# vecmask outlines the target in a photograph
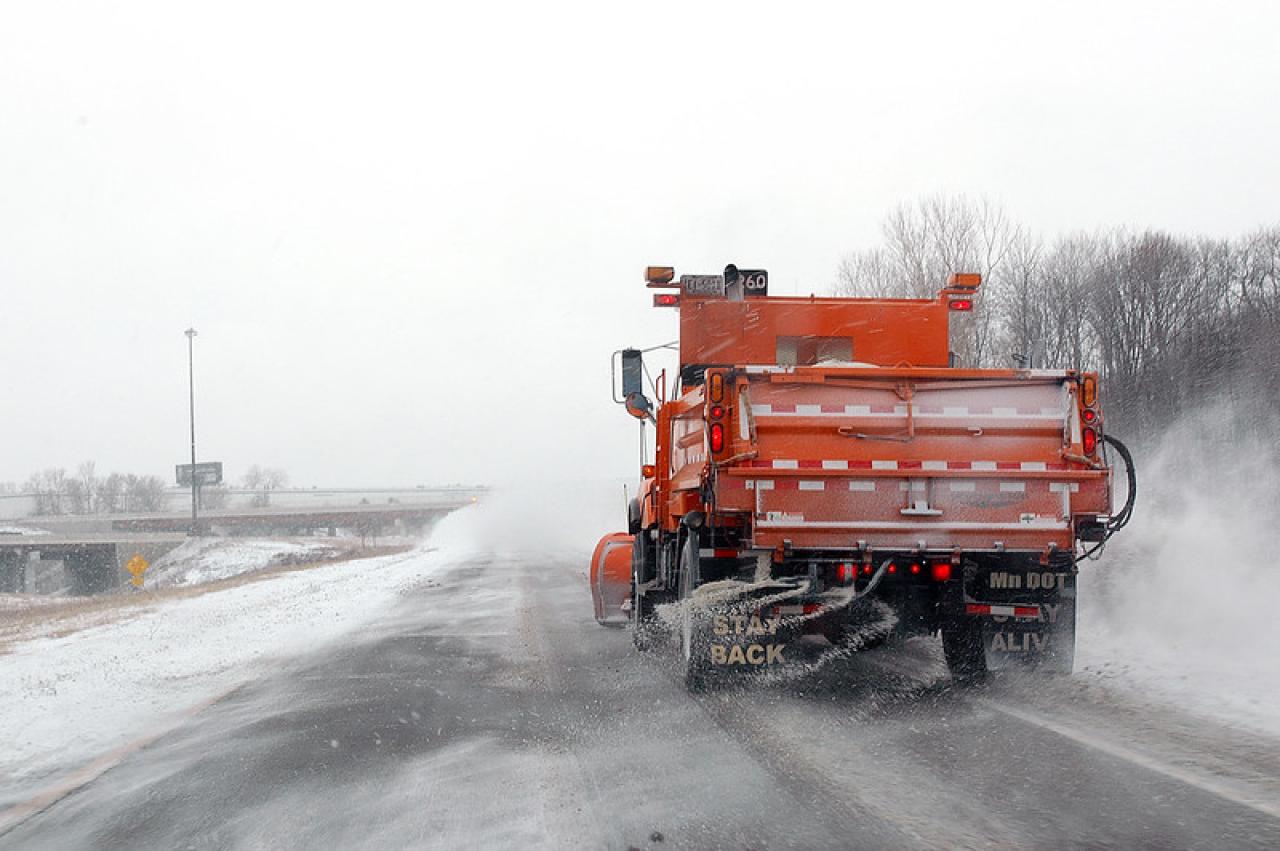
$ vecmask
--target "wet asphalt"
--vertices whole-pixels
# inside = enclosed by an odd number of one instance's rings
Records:
[[[626,631],[601,628],[592,621],[583,567],[548,553],[480,556],[444,569],[369,628],[245,684],[80,789],[0,836],[2,849],[537,847],[572,848],[1280,848],[1280,744],[1165,709],[1132,704],[1078,677],[1063,681],[1000,679],[979,688],[953,688],[934,642],[915,640],[774,679],[694,696],[685,692],[671,649],[637,654]]]

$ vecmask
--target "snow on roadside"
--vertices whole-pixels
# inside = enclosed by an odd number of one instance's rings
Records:
[[[39,789],[59,775],[168,723],[184,710],[253,678],[275,661],[311,651],[367,623],[392,606],[403,592],[425,580],[457,557],[450,552],[419,550],[404,554],[340,562],[303,571],[281,573],[260,581],[186,598],[164,600],[115,622],[86,628],[61,637],[45,636],[15,643],[10,653],[0,656],[0,778],[0,810]]]
[[[326,542],[266,539],[206,537],[190,539],[155,561],[147,574],[147,586],[160,588],[197,585],[264,569],[272,566],[330,559],[342,552],[342,548]]]
[[[46,530],[7,524],[0,524],[0,535],[38,536],[52,534]]]

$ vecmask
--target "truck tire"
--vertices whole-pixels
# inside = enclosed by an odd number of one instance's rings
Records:
[[[653,648],[663,636],[663,630],[656,616],[652,596],[640,590],[640,585],[651,581],[655,576],[653,548],[646,540],[647,533],[642,529],[636,536],[632,552],[631,626],[634,647],[639,651],[646,652]]]
[[[633,644],[638,651],[646,652],[652,649],[656,642],[658,629],[652,603],[647,595],[640,590],[637,575],[633,573],[631,616],[631,621]]]
[[[696,532],[685,535],[685,542],[681,549],[679,564],[680,648],[686,688],[690,693],[705,692],[712,684],[712,668],[709,655],[709,625],[704,613],[698,611],[692,606],[691,599],[698,584],[700,560]]]
[[[945,659],[953,680],[961,684],[977,682],[985,678],[987,671],[986,657],[981,623],[975,618],[958,616],[943,625],[941,631]]]

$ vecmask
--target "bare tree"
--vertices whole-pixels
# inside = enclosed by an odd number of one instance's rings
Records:
[[[77,468],[76,475],[76,480],[84,500],[83,512],[77,513],[92,513],[97,509],[96,498],[98,480],[95,473],[96,467],[95,463],[89,459],[81,462]]]
[[[131,511],[161,511],[165,506],[166,483],[157,476],[143,476],[127,475],[126,480],[126,492]]]
[[[118,473],[112,473],[104,478],[99,479],[95,488],[95,501],[99,512],[109,514],[121,512],[124,498],[124,477]]]
[[[269,491],[287,486],[288,477],[286,472],[278,468],[264,468],[254,464],[247,470],[242,479],[245,488],[256,491],[251,504],[257,507],[264,507],[269,505]]]
[[[953,347],[961,363],[980,365],[1032,362],[1038,366],[1100,370],[1106,379],[1109,423],[1131,433],[1152,433],[1192,408],[1209,402],[1226,407],[1212,438],[1229,442],[1267,435],[1280,428],[1280,293],[1280,225],[1266,227],[1235,241],[1180,237],[1157,231],[1072,234],[1044,243],[1010,221],[1001,208],[988,202],[933,197],[894,209],[882,223],[883,245],[848,254],[836,269],[836,291],[855,296],[932,297],[952,271],[980,271],[985,281],[973,315],[953,317]]]
[[[1001,206],[984,198],[974,202],[964,197],[952,198],[933,196],[912,204],[902,204],[890,213],[882,224],[883,246],[848,254],[837,269],[837,292],[858,296],[933,298],[954,272],[971,271],[981,272],[989,287],[998,286],[1000,275],[1015,244],[1024,237],[1020,227],[1012,223]],[[971,315],[957,321],[953,342],[959,362],[977,365],[990,360],[999,322],[994,310],[987,310],[988,296],[980,290]]]
[[[61,515],[66,511],[67,481],[65,468],[49,468],[30,477],[23,489],[37,498],[35,513],[39,515]]]

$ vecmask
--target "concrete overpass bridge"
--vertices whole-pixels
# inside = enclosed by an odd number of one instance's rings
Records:
[[[47,534],[0,534],[0,593],[48,593],[64,589],[75,595],[100,593],[121,586],[130,578],[124,566],[137,553],[151,562],[178,545],[188,537],[191,523],[190,513],[170,510],[163,513],[115,517],[85,516],[31,518],[27,523],[40,526]],[[292,536],[349,533],[368,538],[420,534],[443,516],[480,500],[486,491],[479,488],[448,488],[444,489],[320,491],[272,491],[272,505],[200,511],[200,533],[222,535]]]
[[[181,544],[188,537],[184,534],[121,535],[82,533],[73,535],[0,535],[0,593],[51,593],[65,589],[71,595],[87,595],[105,592],[120,586],[129,576],[124,566],[136,553],[152,561]]]
[[[475,501],[478,497],[468,498],[429,505],[392,504],[302,508],[272,507],[249,509],[204,511],[199,514],[200,530],[205,533],[235,535],[310,535],[321,533],[336,535],[339,529],[357,533],[364,537],[407,534],[417,534],[442,517]],[[160,515],[121,517],[111,521],[114,531],[146,533],[188,532],[192,520],[189,514],[164,514]]]

